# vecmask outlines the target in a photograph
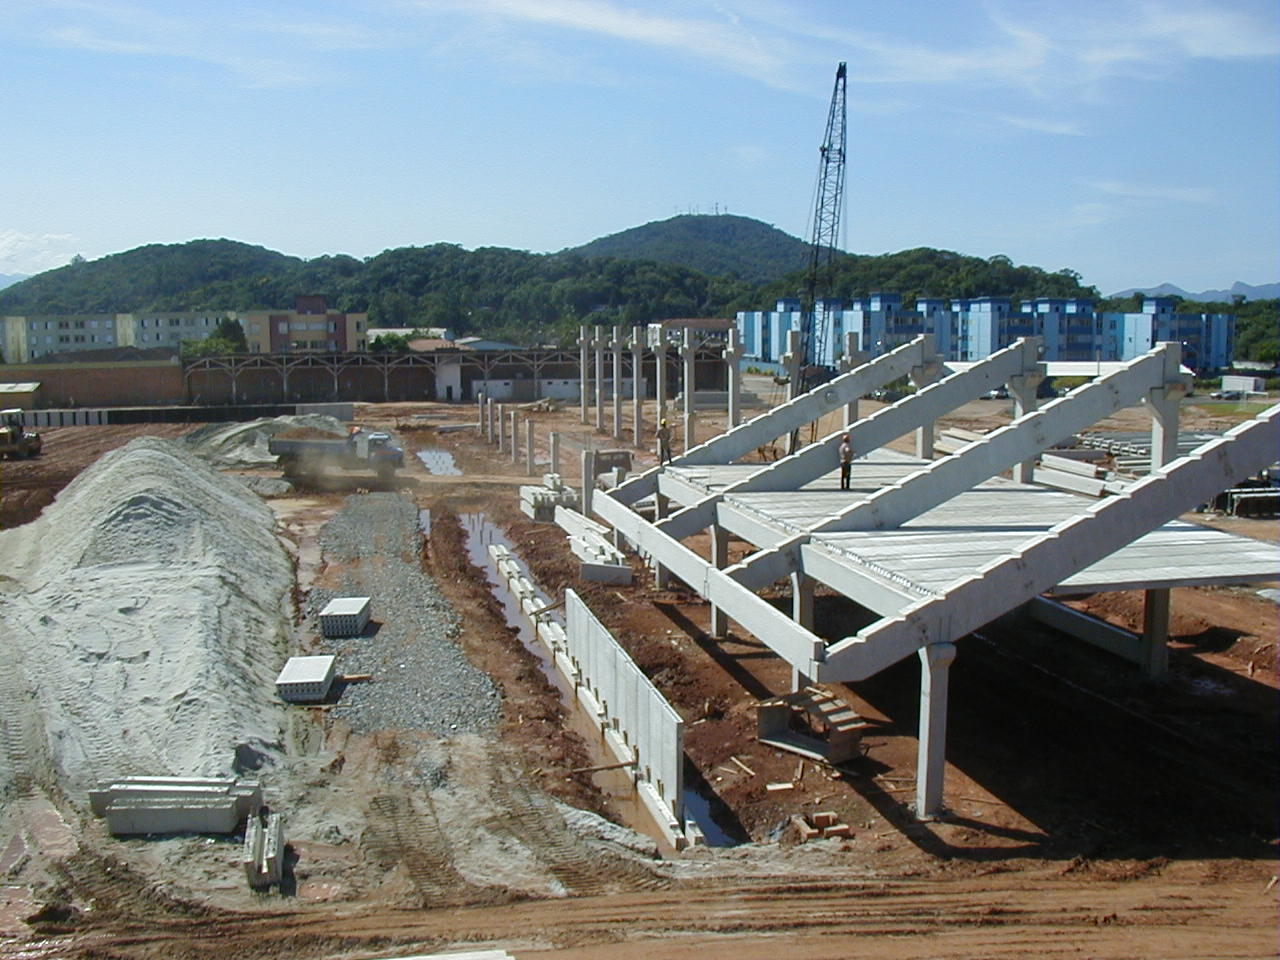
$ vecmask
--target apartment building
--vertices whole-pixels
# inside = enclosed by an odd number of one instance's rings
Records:
[[[1234,316],[1227,314],[1179,314],[1175,298],[1147,297],[1140,312],[1098,312],[1089,299],[1039,298],[1015,305],[1011,298],[995,296],[955,299],[921,296],[912,309],[905,308],[898,293],[877,293],[845,304],[829,299],[817,303],[815,336],[807,351],[809,362],[835,367],[843,352],[846,333],[854,333],[857,349],[876,357],[924,333],[934,334],[939,352],[949,360],[977,361],[1027,335],[1042,338],[1045,360],[1130,360],[1166,340],[1183,344],[1184,363],[1197,372],[1230,368],[1234,349]],[[789,330],[801,330],[803,316],[798,300],[779,300],[774,311],[740,312],[736,318],[748,363],[781,364]]]
[[[0,345],[7,363],[25,363],[53,353],[135,346],[142,348],[169,346],[178,349],[184,341],[200,341],[210,336],[225,319],[240,321],[251,353],[281,353],[305,351],[339,353],[365,351],[368,341],[368,314],[351,314],[329,310],[323,296],[297,297],[293,311],[206,311],[57,315],[7,316],[1,317]]]

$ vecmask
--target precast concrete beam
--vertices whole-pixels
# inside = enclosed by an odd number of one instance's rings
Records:
[[[756,417],[702,444],[674,460],[674,465],[728,464],[778,438],[785,436],[829,412],[909,373],[910,369],[924,361],[925,350],[932,352],[932,336],[925,335],[888,353],[853,371],[835,378],[822,386]],[[653,493],[656,488],[658,467],[627,481],[612,493],[621,503],[632,504]],[[658,351],[659,369],[663,368],[662,351]]]
[[[819,543],[803,543],[798,547],[799,565],[806,575],[838,592],[864,607],[880,615],[892,615],[920,600],[923,593],[903,578],[894,576],[891,572],[869,566],[863,563],[853,567],[847,557],[842,557]]]
[[[1157,348],[1119,372],[1076,388],[1070,394],[1046,405],[886,487],[814,527],[810,532],[825,532],[894,528],[1051,446],[1055,442],[1139,400],[1164,379],[1168,348]]]
[[[834,682],[864,679],[930,643],[958,638],[1050,588],[1273,462],[1280,443],[1280,407],[1279,403],[1179,459],[1032,539],[1019,551],[986,564],[939,596],[923,599],[894,617],[885,619],[827,647],[825,659],[814,678]]]
[[[793,490],[830,471],[836,460],[838,447],[845,433],[849,435],[855,458],[862,456],[982,395],[992,384],[1004,382],[1013,372],[1038,367],[1038,340],[1024,340],[959,373],[952,374],[899,404],[883,408],[852,427],[830,435],[796,453],[764,466],[758,471],[674,515],[663,529],[677,539],[685,539],[708,525],[707,509],[735,493]]]
[[[682,505],[699,502],[707,493],[704,488],[675,473],[663,471],[658,478],[657,491],[677,503]]]
[[[1000,351],[963,372],[951,374],[927,386],[918,393],[877,411],[848,429],[836,432],[794,454],[780,459],[723,491],[722,497],[741,492],[790,491],[832,470],[842,436],[848,432],[854,457],[859,458],[947,414],[1018,372],[1037,368],[1039,340],[1028,338]]]
[[[751,591],[747,590],[683,544],[664,535],[606,492],[597,491],[593,501],[593,508],[597,515],[623,533],[640,552],[648,555],[759,639],[786,661],[807,675],[814,676],[825,647],[824,641]]]

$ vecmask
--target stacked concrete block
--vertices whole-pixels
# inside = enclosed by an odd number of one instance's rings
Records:
[[[89,792],[90,808],[95,815],[105,817],[109,831],[114,835],[161,833],[231,833],[247,817],[254,815],[262,803],[261,785],[256,781],[221,778],[125,777],[117,780],[100,782],[97,788]]]
[[[796,830],[799,841],[803,843],[811,840],[836,837],[845,838],[852,836],[853,832],[850,825],[839,821],[837,813],[830,811],[819,811],[806,816],[797,814],[790,819]]]
[[[339,597],[331,600],[320,613],[320,624],[322,634],[327,637],[349,637],[361,635],[368,623],[371,615],[371,602],[369,597]]]
[[[331,655],[293,657],[288,660],[275,681],[277,690],[282,699],[291,702],[322,702],[328,694],[334,680],[336,669],[336,658]]]
[[[582,578],[590,581],[624,585],[632,582],[632,570],[624,554],[613,545],[608,538],[608,528],[575,511],[560,507],[555,512],[555,522],[569,534],[571,552],[581,560],[579,573]]]
[[[265,825],[260,817],[251,817],[246,826],[244,850],[242,861],[249,885],[257,890],[281,883],[284,857],[283,816],[277,813],[268,815]]]
[[[563,484],[560,475],[552,473],[542,476],[542,486],[528,485],[520,487],[520,507],[525,514],[537,522],[555,523],[555,512],[557,505],[577,509],[579,502],[579,495],[576,490]]]

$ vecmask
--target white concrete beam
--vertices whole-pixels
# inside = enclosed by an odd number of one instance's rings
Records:
[[[900,347],[791,401],[778,406],[696,447],[674,461],[674,465],[727,464],[817,419],[828,412],[908,374],[913,367],[926,361],[925,350],[932,356],[933,338],[926,335]],[[614,496],[623,504],[632,504],[655,492],[660,466],[629,480],[614,491]]]
[[[666,536],[606,492],[596,491],[592,504],[597,515],[620,531],[643,553],[647,554],[763,642],[786,661],[807,675],[814,675],[825,648],[823,640],[794,622],[790,617],[736,582],[724,571],[719,570],[678,541]]]
[[[1016,553],[991,562],[948,589],[944,596],[922,600],[898,616],[880,621],[828,647],[815,679],[836,682],[866,678],[930,643],[954,640],[992,620],[1206,500],[1223,489],[1271,464],[1280,445],[1280,408],[1280,403],[1128,487],[1126,491],[1094,504],[1081,514],[1059,523]]]
[[[1116,411],[1137,402],[1164,382],[1168,349],[1161,347],[1132,362],[1124,370],[1084,385],[972,443],[860,501],[813,528],[811,532],[894,528],[934,507],[1046,449],[1055,442],[1093,424]]]

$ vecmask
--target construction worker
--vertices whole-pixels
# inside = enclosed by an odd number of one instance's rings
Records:
[[[672,458],[671,449],[671,432],[666,419],[662,419],[656,434],[658,445],[658,453],[660,464],[671,462]]]
[[[849,490],[851,481],[851,467],[853,455],[849,434],[844,434],[839,449],[840,481],[840,490]]]

